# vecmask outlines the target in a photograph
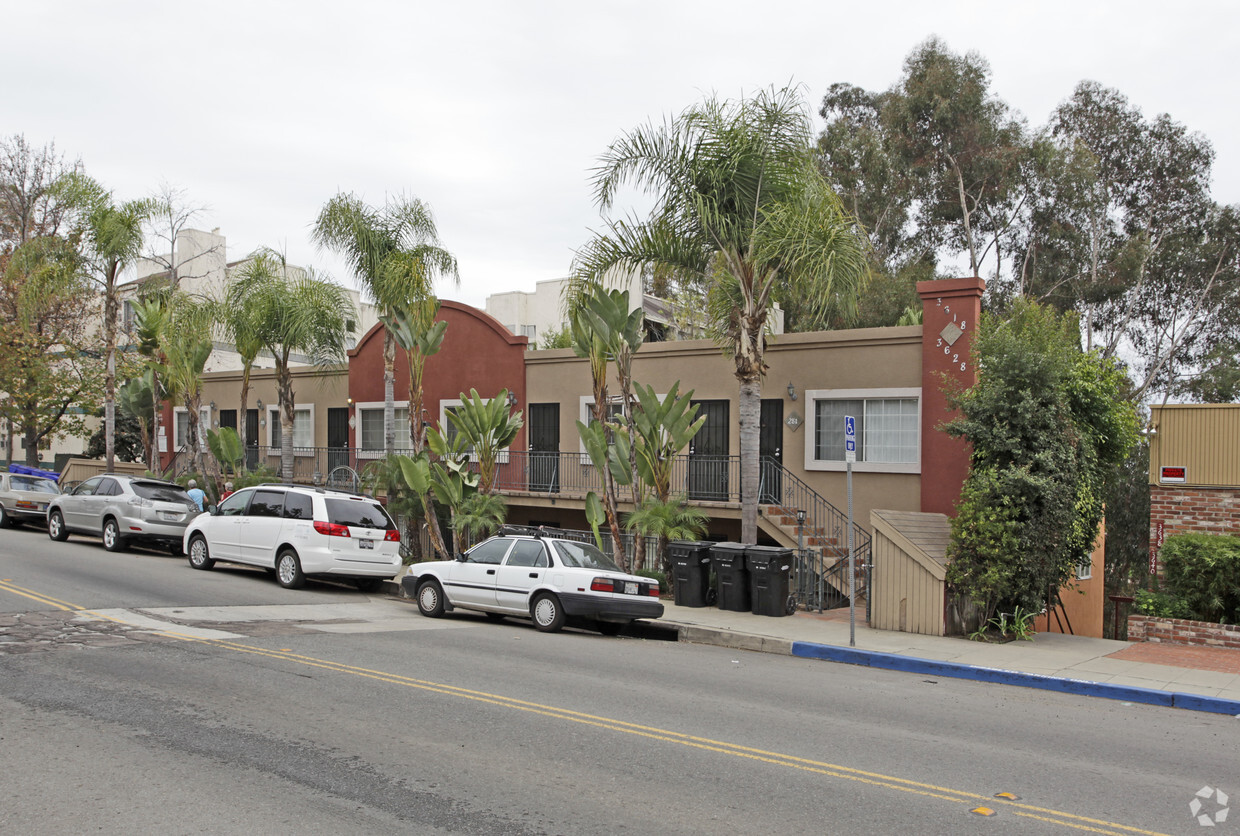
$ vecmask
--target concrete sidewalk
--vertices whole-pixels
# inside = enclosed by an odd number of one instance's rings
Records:
[[[677,629],[680,640],[942,676],[947,676],[1240,716],[1240,650],[1150,645],[1049,633],[1038,633],[1034,640],[995,644],[952,638],[870,629],[864,622],[864,611],[858,613],[854,648],[849,645],[850,630],[846,610],[823,614],[801,612],[785,617],[768,617],[710,607],[688,608],[665,602],[666,613],[656,624]],[[1176,660],[1174,666],[1149,660]]]

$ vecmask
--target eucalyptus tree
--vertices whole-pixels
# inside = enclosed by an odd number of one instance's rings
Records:
[[[69,205],[75,207],[77,229],[88,274],[102,291],[105,372],[104,383],[105,467],[112,470],[115,460],[114,444],[117,376],[117,339],[120,283],[123,273],[140,258],[144,241],[143,226],[153,210],[153,203],[148,200],[117,201],[112,193],[84,174],[71,173],[59,181],[58,193]]]
[[[415,198],[393,200],[380,208],[371,207],[353,194],[340,193],[325,203],[314,225],[313,236],[318,245],[339,254],[349,262],[357,279],[373,299],[381,316],[388,317],[432,296],[435,280],[441,276],[460,284],[455,257],[441,247],[430,206]],[[385,454],[392,455],[395,449],[395,341],[390,328],[385,328],[383,352],[384,360],[384,434]],[[415,420],[421,418],[410,405],[411,437],[421,433],[412,430]]]
[[[658,266],[705,278],[711,333],[734,363],[739,392],[742,517],[742,541],[756,543],[758,500],[760,403],[768,320],[777,291],[808,299],[817,310],[841,300],[854,299],[868,272],[867,242],[815,165],[808,110],[795,89],[767,90],[735,102],[712,98],[659,125],[646,124],[615,140],[604,155],[592,178],[596,202],[605,211],[611,209],[621,188],[629,184],[654,197],[655,205],[648,219],[609,220],[605,232],[580,251],[573,271],[579,280],[600,280],[610,269]]]
[[[294,460],[293,435],[295,415],[295,394],[293,390],[290,356],[295,353],[306,353],[316,366],[344,362],[351,323],[357,317],[346,289],[310,271],[290,270],[283,256],[271,249],[263,249],[251,256],[238,272],[234,288],[230,288],[230,298],[252,308],[256,331],[262,344],[274,356],[281,422],[281,474],[285,480],[292,481]]]

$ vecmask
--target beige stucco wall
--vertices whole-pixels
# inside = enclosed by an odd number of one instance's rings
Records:
[[[329,407],[345,407],[348,395],[348,369],[344,365],[324,368],[303,367],[293,370],[294,401],[297,408],[311,407],[314,415],[314,447],[327,447],[327,411]],[[219,410],[240,408],[239,398],[242,375],[237,371],[211,373],[203,376],[202,401],[204,406],[215,403],[215,409],[211,415],[211,428],[219,428]],[[274,371],[263,369],[252,373],[247,401],[248,408],[255,409],[259,400],[264,404],[264,414],[276,407],[278,396]],[[265,426],[260,424],[259,445],[270,446],[271,424],[268,420]]]
[[[921,327],[908,327],[781,335],[772,340],[767,355],[768,369],[762,396],[784,400],[783,465],[843,512],[847,507],[846,473],[805,470],[806,445],[812,445],[812,415],[807,415],[804,391],[834,389],[919,388],[921,380]],[[682,392],[692,388],[695,399],[725,399],[730,401],[729,452],[739,454],[739,428],[737,414],[738,383],[734,375],[734,365],[711,340],[696,340],[644,344],[635,357],[633,371],[635,380],[652,386],[662,395],[677,381]],[[560,450],[580,450],[575,422],[581,419],[581,404],[593,396],[588,362],[565,350],[529,352],[526,366],[528,403],[561,402]],[[868,528],[871,508],[900,508],[914,510],[920,507],[920,473],[855,473],[853,482],[854,520]],[[794,432],[785,421],[795,410],[804,421]],[[798,393],[797,401],[790,400],[786,386],[792,381]],[[608,387],[616,389],[613,373]]]

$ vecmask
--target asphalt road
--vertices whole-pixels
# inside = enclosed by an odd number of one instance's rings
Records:
[[[142,550],[115,556],[84,538],[57,545],[35,530],[0,531],[0,833],[375,833],[558,834],[771,833],[1201,833],[1189,804],[1206,785],[1240,798],[1239,719],[635,637],[610,638],[573,630],[547,636],[522,622],[493,623],[471,615],[424,620],[411,605],[328,584],[284,591],[262,572],[238,569],[195,573],[182,560]],[[224,638],[191,639],[174,623],[167,631],[135,630],[117,609],[224,631]],[[1200,811],[1214,816],[1221,808],[1212,796]],[[1239,814],[1210,833],[1240,827]]]

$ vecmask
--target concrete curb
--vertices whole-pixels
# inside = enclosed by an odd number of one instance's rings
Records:
[[[1034,688],[1073,694],[1190,710],[1240,716],[1240,701],[1179,692],[1174,692],[991,668],[826,645],[793,641],[790,653],[794,656],[899,671]]]

